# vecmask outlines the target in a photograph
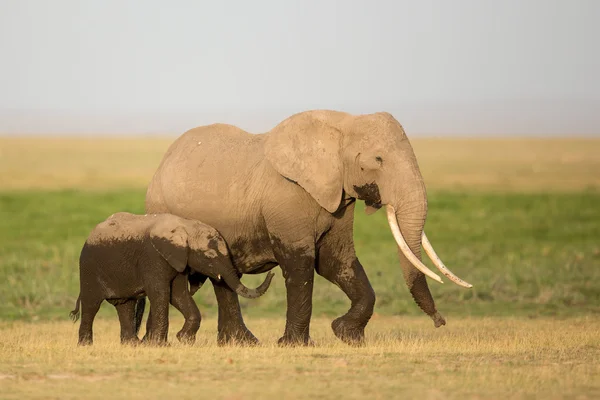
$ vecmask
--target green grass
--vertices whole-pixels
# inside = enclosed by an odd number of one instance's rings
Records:
[[[453,272],[475,285],[471,290],[458,287],[446,279],[443,285],[430,281],[430,286],[439,310],[451,323],[452,317],[475,315],[495,316],[514,315],[533,317],[542,316],[568,316],[600,313],[600,193],[592,192],[553,194],[496,194],[441,192],[430,193],[426,230],[439,255]],[[0,192],[0,319],[66,319],[78,294],[78,255],[85,238],[94,225],[116,211],[143,213],[144,189],[111,192],[69,191]],[[384,315],[423,315],[414,303],[402,279],[396,248],[382,211],[368,218],[362,211],[363,207],[360,203],[356,211],[355,236],[357,252],[377,294],[376,313]],[[274,316],[285,319],[285,290],[283,281],[277,267],[277,276],[267,294],[256,300],[241,300],[245,317]],[[350,302],[337,287],[319,277],[316,281],[313,299],[313,315],[331,317],[345,313]],[[216,304],[211,285],[207,283],[195,297],[204,316],[216,315]],[[262,276],[244,276],[244,282],[254,286],[262,280]],[[114,309],[105,303],[101,315],[115,315]]]

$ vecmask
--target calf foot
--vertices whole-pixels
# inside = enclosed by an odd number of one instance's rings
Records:
[[[148,347],[171,347],[171,345],[169,342],[165,341],[141,341],[140,344],[141,345]]]
[[[348,321],[345,315],[334,320],[331,325],[333,331],[336,336],[344,342],[350,345],[355,346],[360,346],[364,345],[364,327],[357,323],[352,321]]]
[[[196,339],[195,335],[190,333],[183,330],[180,330],[176,335],[177,338],[181,343],[189,345],[193,345],[195,343],[195,339]]]
[[[141,345],[153,347],[171,347],[170,343],[168,343],[167,339],[156,338],[156,337],[145,335],[141,341],[138,343]]]
[[[133,337],[131,338],[123,338],[121,339],[121,343],[122,345],[133,346],[138,346],[141,342],[138,337]]]

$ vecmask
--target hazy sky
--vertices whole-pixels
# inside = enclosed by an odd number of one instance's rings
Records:
[[[291,113],[314,108],[338,109],[356,113],[390,111],[410,134],[600,134],[600,0],[563,0],[315,1],[234,1],[0,0],[0,133],[180,133],[189,128],[215,122],[229,122],[255,132],[266,131]]]

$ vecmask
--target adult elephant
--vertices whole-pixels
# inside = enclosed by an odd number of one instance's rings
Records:
[[[446,322],[437,310],[426,281],[425,274],[441,282],[440,278],[421,263],[421,243],[441,271],[459,284],[470,287],[446,269],[433,251],[423,231],[427,210],[426,190],[415,155],[401,124],[388,113],[353,115],[341,112],[320,110],[298,113],[288,118],[266,134],[250,134],[232,125],[216,124],[191,129],[179,137],[168,149],[148,188],[146,199],[146,212],[151,213],[169,212],[187,218],[197,219],[216,228],[228,242],[234,264],[240,274],[261,274],[280,264],[287,288],[287,317],[285,330],[279,344],[308,344],[311,313],[314,271],[341,288],[351,301],[349,312],[333,321],[332,328],[337,337],[350,344],[360,344],[364,338],[364,329],[373,313],[375,295],[363,267],[356,256],[353,238],[354,200],[364,200],[369,214],[386,204],[390,227],[399,246],[400,262],[406,282],[416,302],[438,327]],[[218,343],[230,341],[254,342],[258,341],[244,324],[237,296],[226,284],[212,281],[218,304]]]

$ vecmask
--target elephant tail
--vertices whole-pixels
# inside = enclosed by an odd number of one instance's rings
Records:
[[[74,323],[79,319],[80,313],[81,295],[79,295],[76,301],[76,305],[74,310],[71,311],[69,315],[71,319],[73,322]]]
[[[146,297],[141,297],[136,300],[135,309],[135,317],[134,324],[135,334],[137,335],[141,326],[142,321],[144,313],[146,301]]]

